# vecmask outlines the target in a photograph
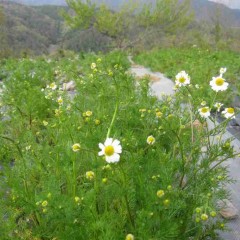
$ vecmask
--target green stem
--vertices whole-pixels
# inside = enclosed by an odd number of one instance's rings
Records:
[[[124,195],[124,199],[127,209],[128,217],[131,224],[134,229],[135,227],[135,225],[133,217],[131,213],[131,209],[130,209],[128,197],[126,193],[128,191],[125,191]],[[120,166],[119,164],[120,170],[121,171],[123,175],[124,187],[126,187],[127,183],[126,179],[126,175],[122,167],[121,168],[121,164]]]
[[[118,104],[117,102],[115,109],[112,119],[111,123],[108,129],[107,136],[107,138],[109,138],[113,124],[116,118],[116,116],[118,108]]]
[[[209,173],[211,171],[224,162],[229,159],[231,158],[227,157],[225,158],[224,158],[217,163],[212,167],[210,168]],[[233,158],[237,156],[239,156],[239,153],[237,153],[232,156],[230,157]]]
[[[182,186],[185,174],[185,163],[184,154],[183,150],[182,143],[178,134],[179,133],[175,133],[175,131],[172,132],[175,134],[179,144],[181,157],[182,161],[182,176],[179,184],[180,188]]]
[[[0,137],[9,141],[13,143],[16,147],[21,157],[23,158],[22,152],[18,144],[12,139],[8,137],[1,135],[0,136]]]
[[[72,164],[73,170],[73,199],[76,195],[76,160],[77,156],[75,154],[75,159],[73,161],[73,166]]]
[[[218,93],[217,91],[213,99],[213,101],[210,107],[211,108],[212,108]]]
[[[191,132],[192,144],[194,142],[194,138],[193,125],[193,121],[192,110],[190,106],[191,106],[190,100],[189,102],[189,110],[190,116],[191,128]]]

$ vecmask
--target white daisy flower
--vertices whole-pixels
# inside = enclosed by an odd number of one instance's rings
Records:
[[[229,84],[220,76],[216,77],[214,77],[213,76],[212,81],[210,81],[210,85],[213,90],[217,92],[219,91],[223,91],[227,90]]]
[[[57,101],[59,105],[63,105],[63,100],[61,96],[59,97],[58,97]]]
[[[54,81],[53,83],[51,83],[48,87],[52,89],[52,90],[56,90],[57,88],[57,86]]]
[[[208,118],[210,115],[210,108],[205,106],[205,107],[198,109],[198,111],[201,117]]]
[[[234,116],[235,114],[234,108],[225,108],[224,112],[223,110],[222,113],[223,114],[225,118],[229,118],[232,119],[236,117]]]
[[[175,82],[177,86],[182,87],[180,86],[185,86],[190,84],[190,78],[188,74],[184,71],[179,72],[176,76],[176,78]]]
[[[148,136],[147,141],[147,142],[149,145],[153,145],[155,142],[155,138],[151,135],[152,136]]]
[[[227,68],[222,68],[224,67],[220,68],[220,75],[222,76],[227,70]]]
[[[99,144],[99,148],[102,150],[97,154],[100,156],[105,156],[107,162],[110,163],[114,163],[119,162],[120,158],[120,154],[122,153],[122,146],[120,145],[120,141],[116,139],[111,138],[107,138],[104,144],[100,143]]]
[[[222,103],[216,102],[214,105],[215,108],[217,108],[218,113],[223,105]]]

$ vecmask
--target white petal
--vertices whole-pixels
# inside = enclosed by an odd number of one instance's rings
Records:
[[[109,163],[114,163],[119,162],[120,158],[120,155],[116,153],[115,153],[111,156],[106,156],[106,161]]]
[[[103,156],[104,155],[104,151],[103,150],[99,152],[98,151],[98,156]]]
[[[105,147],[102,143],[99,143],[99,147],[102,151]]]
[[[115,139],[112,144],[114,147],[119,145],[120,143],[120,141],[116,139]]]
[[[107,138],[104,144],[106,146],[112,145],[113,139],[111,138]]]
[[[115,147],[114,148],[115,153],[122,153],[122,149],[121,145],[119,145]]]

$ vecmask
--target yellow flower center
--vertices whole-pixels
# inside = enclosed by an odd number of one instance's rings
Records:
[[[108,146],[106,146],[104,151],[105,153],[105,155],[110,156],[112,156],[114,153],[114,147],[110,145]]]
[[[90,111],[86,111],[86,113],[85,113],[87,117],[88,117],[92,116],[92,112]]]
[[[56,84],[55,83],[51,83],[50,86],[50,88],[55,88],[56,86]]]
[[[216,85],[218,86],[222,86],[224,84],[224,80],[221,78],[217,78],[215,81]]]
[[[206,107],[205,107],[201,109],[202,114],[203,113],[206,113],[210,110]]]
[[[207,214],[203,214],[202,213],[201,218],[203,221],[207,221],[208,219],[208,215]]]
[[[149,143],[153,143],[155,140],[155,138],[151,136],[149,138],[148,136],[148,141]]]
[[[159,190],[158,192],[157,190],[157,196],[160,198],[164,196],[165,194],[163,190]]]
[[[186,79],[184,77],[180,77],[179,80],[180,83],[185,83]]]
[[[157,117],[161,118],[163,114],[162,112],[157,112],[156,115]]]
[[[227,111],[229,114],[234,114],[234,109],[232,108],[228,108]]]
[[[80,144],[75,144],[72,146],[72,150],[75,151],[75,152],[80,150]]]
[[[48,203],[47,201],[43,201],[42,204],[43,207],[45,207],[49,204]]]
[[[92,180],[93,179],[95,175],[94,172],[90,171],[89,171],[87,172],[86,173],[86,177],[87,179]]]
[[[126,237],[126,240],[134,240],[134,236],[132,234],[128,234]]]

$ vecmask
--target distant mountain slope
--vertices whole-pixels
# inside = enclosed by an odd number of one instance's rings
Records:
[[[218,3],[221,3],[233,9],[240,9],[240,1],[238,0],[208,0],[210,1]]]
[[[12,1],[28,5],[57,5],[62,6],[66,5],[66,1],[64,0],[9,0]],[[240,9],[240,0],[207,0],[209,1],[223,4],[231,8]],[[114,7],[118,6],[124,2],[129,1],[127,0],[95,0],[95,2],[105,2]],[[146,3],[150,1],[148,0],[144,0],[142,1]]]
[[[47,52],[48,45],[55,43],[60,34],[60,31],[58,21],[39,11],[31,7],[11,2],[4,0],[0,0],[0,5],[3,9],[5,19],[3,28],[5,33],[6,41],[7,45],[11,47],[13,51],[26,50],[30,50],[36,53],[40,53]]]
[[[195,12],[196,18],[198,20],[210,21],[211,22],[214,17],[218,14],[219,14],[219,19],[221,23],[225,26],[236,27],[240,27],[240,9],[231,9],[220,3],[210,2],[207,0],[193,0],[192,2],[192,6]]]
[[[66,4],[65,0],[10,0],[10,1],[23,4],[34,6],[37,5],[35,6],[46,5],[55,5],[62,6],[66,5]]]

